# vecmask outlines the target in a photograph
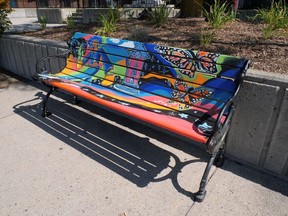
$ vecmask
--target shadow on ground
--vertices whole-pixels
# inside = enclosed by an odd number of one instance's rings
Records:
[[[66,102],[61,102],[52,98],[49,99],[49,107],[53,114],[47,118],[41,118],[41,104],[31,105],[27,105],[30,101],[42,99],[44,95],[42,90],[46,91],[46,88],[33,82],[20,78],[20,81],[25,82],[41,90],[29,101],[24,101],[14,106],[14,112],[36,125],[40,128],[87,156],[96,161],[140,187],[144,187],[150,182],[158,182],[170,179],[176,190],[186,196],[194,198],[194,194],[190,192],[191,188],[182,188],[178,181],[179,174],[186,165],[206,161],[208,160],[208,155],[197,145],[193,145],[188,141],[177,136],[169,135],[160,131],[120,116],[100,108],[84,101],[79,106],[73,106]],[[264,172],[258,171],[236,162],[224,164],[222,169],[230,172],[261,185],[264,187],[288,196],[287,182]],[[193,160],[187,160],[181,161],[178,156],[151,142],[154,139],[197,158]],[[68,101],[72,101],[72,96],[57,92],[54,96]],[[135,134],[131,133],[126,128],[132,128]],[[88,111],[87,113],[80,110],[83,108]],[[125,128],[118,127],[114,125],[121,125]]]
[[[192,193],[190,188],[183,188],[178,181],[179,175],[185,166],[191,164],[206,161],[208,160],[208,156],[203,150],[187,141],[152,128],[115,114],[90,104],[84,101],[79,106],[74,106],[69,103],[49,98],[49,104],[50,110],[53,114],[47,118],[42,118],[41,113],[41,103],[34,105],[28,105],[29,101],[42,99],[44,95],[42,90],[35,95],[34,99],[18,104],[14,106],[14,112],[36,125],[58,139],[99,163],[133,183],[140,187],[144,187],[151,182],[159,182],[170,179],[175,189],[184,195],[194,199],[195,194]],[[240,164],[228,163],[221,168],[237,175],[261,185],[264,187],[288,196],[288,191],[287,182],[278,178],[245,166]],[[195,157],[197,159],[181,161],[178,156],[151,142],[154,139]],[[67,101],[72,101],[72,97],[58,92],[54,95]],[[133,128],[134,134],[124,128]],[[77,108],[83,108],[89,112],[85,113]],[[90,115],[90,112],[97,115]],[[205,170],[200,170],[200,174]]]
[[[45,96],[42,92],[38,92],[33,99],[21,103],[14,106],[14,112],[21,116],[58,139],[125,178],[139,187],[145,187],[151,182],[158,182],[170,179],[175,189],[184,195],[194,199],[194,195],[191,191],[191,188],[185,188],[181,187],[177,179],[178,175],[185,166],[194,163],[208,160],[208,156],[202,151],[198,151],[197,147],[193,147],[188,142],[180,141],[177,138],[155,130],[126,118],[96,107],[84,101],[78,106],[74,106],[69,103],[50,98],[49,105],[50,110],[53,114],[45,119],[41,115],[41,103],[33,105],[28,105],[31,101],[40,99]],[[151,140],[155,139],[163,143],[171,143],[169,146],[175,147],[196,157],[197,159],[181,161],[178,156],[152,143]],[[91,115],[78,109],[79,107],[98,114],[96,116]],[[57,92],[56,96],[68,99],[67,95]],[[128,129],[133,127],[134,134]],[[122,125],[122,128],[113,125]]]

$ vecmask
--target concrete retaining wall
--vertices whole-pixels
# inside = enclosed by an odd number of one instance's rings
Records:
[[[8,17],[19,18],[23,17],[24,18],[30,18],[37,17],[36,8],[13,8],[13,10],[8,16]]]
[[[227,155],[234,159],[278,175],[287,179],[288,175],[288,87],[288,76],[271,73],[249,70],[236,101],[236,111],[232,123],[231,130],[228,137],[227,148]],[[0,39],[0,64],[2,68],[22,76],[30,79],[35,72],[35,64],[37,59],[48,54],[51,55],[62,52],[67,48],[66,43],[46,40],[30,37],[25,37],[17,35],[3,35]],[[65,62],[60,60],[56,60],[45,65],[51,70],[56,71],[63,66]]]
[[[110,9],[98,8],[100,9],[94,8],[85,8],[83,11],[83,23],[87,23],[96,22],[99,18],[101,14],[106,14],[109,10]],[[145,9],[143,8],[120,8],[121,18],[138,18],[140,13]],[[169,17],[178,17],[180,14],[180,9],[171,8],[170,11]]]
[[[38,10],[34,9],[35,11],[35,16],[37,17],[46,16],[48,19],[47,23],[62,23],[66,20],[68,15],[72,15],[71,14],[76,12],[77,8],[39,8]],[[105,8],[86,8],[84,9],[83,10],[83,23],[87,23],[96,22],[98,18],[99,20],[100,14],[105,14],[111,9]],[[120,9],[122,18],[138,18],[140,13],[142,12],[144,8],[122,8],[123,9]],[[178,17],[180,14],[180,9],[171,8],[170,11],[169,17]],[[17,13],[22,16],[20,12]],[[15,14],[15,17],[17,17],[17,14]],[[37,15],[36,13],[37,10]]]
[[[66,21],[68,15],[72,14],[72,13],[76,12],[76,8],[40,8],[38,9],[37,10],[37,16],[38,18],[42,16],[46,16],[48,20],[46,21],[49,23],[62,23],[65,21]]]

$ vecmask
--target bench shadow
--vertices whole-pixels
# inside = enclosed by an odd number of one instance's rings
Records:
[[[97,162],[101,162],[108,168],[116,172],[125,178],[133,180],[140,187],[151,182],[158,182],[166,179],[170,179],[176,190],[188,197],[194,198],[194,194],[188,191],[191,188],[184,188],[179,185],[178,179],[178,175],[186,165],[208,160],[208,155],[203,152],[202,145],[193,145],[187,140],[165,134],[144,125],[136,123],[127,119],[101,109],[96,108],[84,102],[79,105],[89,112],[95,112],[104,118],[111,120],[124,126],[133,128],[137,132],[142,133],[151,138],[156,139],[168,145],[200,159],[191,161],[179,162],[179,158],[174,156],[171,152],[166,151],[154,145],[147,139],[126,132],[120,128],[116,128],[112,125],[104,122],[98,119],[94,122],[94,117],[89,115],[89,122],[93,122],[93,125],[99,124],[114,130],[119,134],[126,133],[128,142],[122,141],[122,134],[120,139],[116,139],[115,144],[121,144],[124,149],[126,148],[128,152],[133,151],[137,154],[142,154],[143,159],[155,161],[149,153],[162,159],[157,160],[158,168],[154,168],[151,172],[146,174],[146,179],[142,178],[131,177],[131,173],[124,172],[116,165],[111,162],[107,161],[83,146],[77,142],[70,139],[65,134],[66,129],[62,129],[62,134],[55,129],[61,126],[52,127],[52,123],[47,124],[53,116],[57,119],[55,113],[50,117],[45,119],[41,117],[40,108],[39,104],[33,106],[28,105],[29,100],[14,106],[14,112],[26,119],[57,138],[64,141],[67,144],[93,159]],[[220,168],[236,175],[261,185],[266,188],[276,191],[288,197],[288,192],[287,181],[280,179],[279,177],[270,175],[264,172],[259,171],[246,165],[233,160],[233,158],[227,158],[228,163],[224,163],[224,166]],[[76,132],[82,125],[87,123],[81,118],[87,115],[80,111],[70,107],[64,103],[60,103],[50,98],[49,105],[53,110],[53,103],[59,105],[56,109],[63,108],[55,112],[59,114],[60,119],[65,119],[76,118],[72,120],[82,124],[80,125],[74,125]],[[1,72],[20,81],[36,88],[40,91],[32,100],[38,100],[43,97],[42,91],[47,91],[47,87],[35,82],[5,71]],[[59,98],[69,101],[71,96],[57,92],[55,95]],[[172,170],[167,175],[158,177],[156,175],[166,168]],[[98,131],[94,130],[93,134],[100,137],[108,133],[106,131]],[[176,161],[173,170],[169,167],[168,158]],[[68,115],[62,112],[67,107],[74,112]],[[128,137],[137,139],[134,146]],[[112,139],[114,136],[108,136],[108,141]],[[81,131],[86,131],[84,126]],[[93,138],[95,142],[98,138]],[[84,143],[89,142],[84,140]],[[142,140],[140,145],[140,140]],[[112,159],[114,158],[112,154]]]
[[[69,103],[50,98],[48,107],[53,114],[45,119],[41,115],[41,103],[30,105],[32,101],[41,99],[45,96],[42,92],[38,92],[33,99],[21,103],[14,106],[14,112],[48,133],[92,159],[140,187],[145,187],[151,182],[159,182],[170,179],[175,189],[180,193],[194,200],[195,194],[191,192],[191,188],[183,188],[178,181],[178,175],[185,166],[194,163],[207,159],[205,152],[197,151],[197,147],[193,147],[185,141],[180,141],[180,146],[177,138],[132,121],[126,118],[96,107],[84,101],[77,108]],[[167,143],[171,146],[190,153],[197,158],[192,160],[181,161],[178,156],[154,144],[150,141],[151,137],[156,137],[160,142]],[[136,135],[122,128],[113,125],[110,121],[128,128],[132,128]],[[57,97],[65,99],[70,96],[56,91]],[[99,118],[89,114],[90,111],[95,113],[101,117]],[[84,112],[78,108],[88,110]],[[108,122],[102,119],[108,119]]]

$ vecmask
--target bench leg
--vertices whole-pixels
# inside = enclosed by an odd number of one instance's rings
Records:
[[[201,181],[199,190],[196,194],[195,197],[195,201],[198,202],[202,202],[204,199],[206,194],[206,190],[205,190],[208,180],[209,173],[212,167],[217,155],[217,153],[213,153],[215,154],[211,154],[210,158],[208,162],[203,175]]]
[[[47,104],[49,97],[53,92],[55,90],[54,87],[50,87],[50,89],[44,98],[42,104],[42,117],[44,117],[44,118],[52,114],[51,112],[48,112],[47,108]]]
[[[218,152],[214,163],[216,167],[221,167],[223,165],[224,161],[225,145],[223,144],[219,150]]]

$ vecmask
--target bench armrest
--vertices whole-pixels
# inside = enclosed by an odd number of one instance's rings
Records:
[[[233,102],[238,93],[243,82],[245,76],[250,64],[250,62],[248,59],[243,66],[243,73],[241,73],[241,77],[237,80],[238,84],[238,86],[232,98],[229,99],[231,100],[228,100],[222,109],[218,117],[215,125],[214,132],[218,131],[222,126],[221,120],[223,116],[226,111],[230,112],[231,107],[233,106]]]
[[[206,147],[206,149],[209,153],[213,154],[217,152],[218,150],[222,145],[229,130],[231,121],[235,108],[233,103],[235,98],[239,91],[242,83],[243,83],[244,77],[249,67],[250,62],[251,61],[247,60],[244,65],[243,68],[243,73],[241,73],[241,77],[237,80],[238,84],[238,87],[235,92],[232,98],[226,102],[226,103],[219,114],[216,122],[215,125],[213,136],[211,137],[210,138]],[[227,115],[224,123],[220,122],[222,118],[225,113],[227,113]]]
[[[225,139],[230,127],[231,121],[235,108],[233,104],[232,104],[230,108],[229,108],[230,110],[223,125],[221,125],[221,128],[214,132],[213,136],[209,138],[208,143],[207,141],[206,151],[210,153],[210,154],[214,154],[217,153],[220,147],[223,146]]]
[[[36,72],[33,76],[33,80],[34,79],[38,80],[42,73],[43,74],[47,74],[48,72],[46,68],[44,67],[43,66],[40,70],[40,66],[39,66],[41,62],[46,61],[51,59],[60,58],[66,59],[68,54],[72,51],[69,49],[67,50],[63,53],[58,54],[54,55],[52,55],[44,56],[38,59],[36,63]]]

